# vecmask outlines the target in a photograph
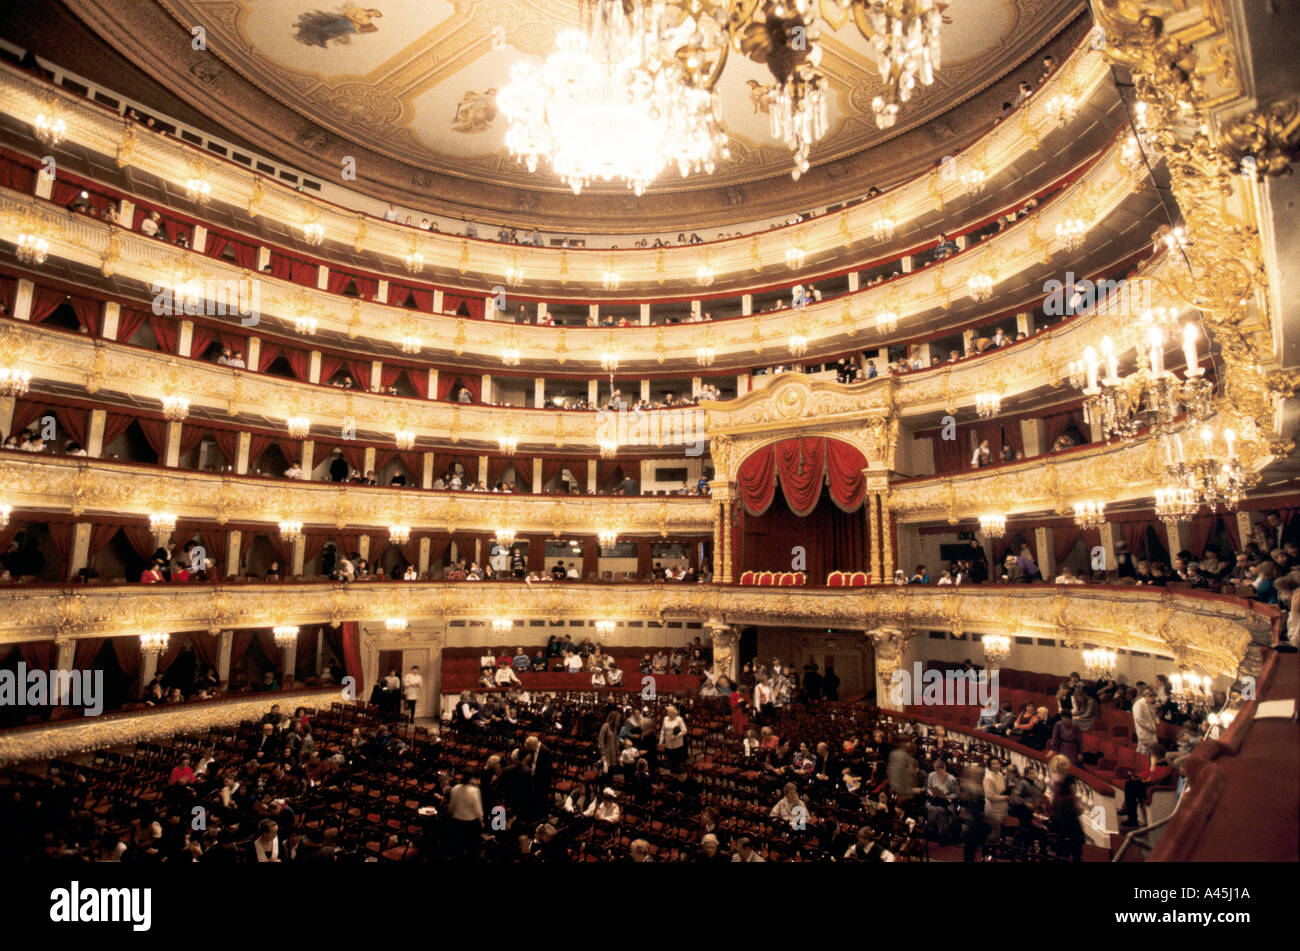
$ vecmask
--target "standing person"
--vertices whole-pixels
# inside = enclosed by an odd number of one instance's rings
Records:
[[[685,764],[687,727],[684,719],[680,717],[676,706],[670,704],[666,708],[660,731],[659,742],[664,751],[671,770],[676,773],[682,770]]]
[[[616,710],[609,713],[601,727],[597,740],[597,745],[603,764],[604,772],[607,777],[613,774],[617,765],[619,756],[619,733],[622,726],[620,713]]]
[[[1058,720],[1053,726],[1048,748],[1068,759],[1071,765],[1077,766],[1080,758],[1081,735],[1079,727],[1074,722],[1072,712],[1063,709]]]
[[[985,819],[991,829],[991,838],[996,841],[1000,840],[1002,827],[1008,813],[1010,797],[1008,794],[1006,777],[1003,773],[1001,761],[995,758],[990,760],[983,781],[985,808]]]
[[[510,570],[513,576],[517,580],[521,580],[525,578],[527,571],[527,564],[526,560],[518,547],[513,547],[510,552]]]
[[[477,858],[480,850],[480,837],[483,831],[484,811],[478,777],[471,770],[461,774],[460,782],[452,788],[448,800],[448,811],[453,827],[452,844],[454,853],[462,857]]]
[[[545,816],[551,800],[551,792],[554,776],[554,767],[553,756],[550,750],[542,744],[539,736],[534,735],[528,737],[524,744],[532,780],[532,795],[527,816],[520,816],[527,821],[541,821]]]
[[[1149,687],[1144,687],[1140,696],[1133,704],[1131,713],[1138,742],[1137,748],[1139,752],[1147,752],[1157,745],[1157,737],[1158,719],[1155,709],[1156,700],[1154,691]]]
[[[402,680],[398,675],[396,668],[391,668],[383,683],[383,688],[380,700],[381,717],[386,720],[396,720],[400,714]]]
[[[832,664],[828,663],[822,681],[822,690],[824,698],[829,701],[838,701],[838,689],[841,683],[840,679],[836,673]]]
[[[963,857],[965,862],[974,862],[977,849],[985,842],[988,832],[984,779],[986,770],[977,763],[967,763],[963,768],[962,774],[959,784],[959,815],[967,827],[964,837]]]
[[[1048,765],[1050,776],[1049,791],[1051,802],[1048,830],[1060,838],[1064,854],[1073,862],[1081,861],[1084,838],[1083,829],[1079,817],[1085,807],[1075,793],[1074,779],[1070,774],[1070,764],[1066,758],[1058,754],[1050,758]]]
[[[403,683],[404,689],[404,699],[406,707],[406,720],[413,723],[415,717],[415,712],[422,688],[422,678],[419,666],[413,666],[409,672],[405,675]]]

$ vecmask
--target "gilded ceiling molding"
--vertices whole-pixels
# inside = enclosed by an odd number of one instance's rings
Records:
[[[789,180],[786,152],[765,137],[752,144],[742,135],[733,142],[734,161],[702,185],[668,179],[659,191],[638,199],[612,190],[588,190],[578,197],[549,179],[535,180],[501,151],[448,157],[428,147],[403,120],[417,111],[421,95],[470,78],[459,70],[489,43],[485,23],[498,23],[511,45],[540,55],[548,49],[562,4],[476,0],[434,29],[433,36],[416,35],[401,53],[355,75],[303,72],[264,60],[276,38],[245,36],[233,0],[192,4],[179,0],[121,5],[99,0],[68,0],[67,7],[104,42],[152,75],[151,65],[165,59],[173,73],[169,86],[179,100],[272,155],[326,180],[337,176],[342,155],[356,156],[376,197],[418,203],[451,217],[475,216],[485,209],[525,226],[560,222],[583,228],[598,220],[620,228],[631,216],[677,232],[683,224],[683,208],[690,207],[692,226],[725,226],[743,205],[758,216],[787,214],[790,208],[841,201],[854,181],[896,182],[919,162],[929,164],[980,133],[1006,94],[998,85],[1009,80],[1009,71],[1042,52],[1064,61],[1089,25],[1079,0],[1013,0],[1007,33],[988,46],[999,55],[976,55],[948,63],[933,89],[920,89],[898,127],[881,133],[858,115],[879,85],[867,70],[857,70],[840,94],[847,102],[843,136],[824,142],[818,165],[796,185]],[[203,21],[211,32],[207,51],[191,51],[188,24]],[[381,19],[377,39],[393,35]],[[41,48],[58,46],[57,34]],[[390,21],[401,13],[388,6]]]
[[[701,498],[503,495],[495,493],[442,493],[286,480],[273,480],[179,469],[136,469],[85,458],[7,453],[0,457],[0,484],[5,485],[4,502],[18,510],[66,512],[81,521],[143,519],[160,510],[176,515],[182,523],[264,523],[270,532],[285,518],[303,522],[305,531],[364,530],[372,534],[385,534],[389,525],[402,524],[416,534],[493,531],[507,527],[521,533],[594,534],[605,529],[617,530],[621,536],[663,537],[708,534],[712,529],[709,499]]]
[[[489,287],[504,282],[513,254],[518,255],[528,273],[563,275],[567,283],[579,282],[600,289],[610,253],[609,249],[577,250],[509,246],[490,241],[469,241],[455,234],[416,231],[323,202],[232,163],[210,162],[211,200],[247,210],[250,216],[264,217],[297,234],[310,218],[325,227],[327,242],[337,242],[384,257],[392,273],[403,273],[403,258],[415,247],[434,272],[470,274]],[[837,215],[826,215],[777,231],[746,235],[709,245],[710,263],[721,283],[730,275],[787,274],[786,250],[796,244],[811,258],[826,256],[834,260],[843,254],[845,233],[869,235],[877,218],[888,217],[899,227],[931,215],[936,203],[953,202],[965,195],[959,173],[966,158],[957,158],[950,174],[924,173],[873,201],[860,202]],[[1013,167],[1031,146],[1026,129],[1043,137],[1058,126],[1047,104],[1053,94],[1068,90],[1082,102],[1111,91],[1105,61],[1085,44],[1075,50],[1024,109],[1022,122],[996,124],[969,152],[979,155],[981,167],[991,179]],[[177,159],[175,139],[126,122],[55,87],[52,92],[68,125],[67,140],[183,187],[188,171]],[[700,262],[699,249],[690,245],[655,249],[622,248],[617,251],[623,291],[694,285]],[[0,109],[26,123],[43,109],[51,91],[8,65],[0,63]]]
[[[295,583],[185,586],[11,587],[0,623],[0,642],[202,631],[294,624],[303,625],[389,618],[488,621],[495,617],[557,621],[610,617],[628,621],[684,621],[734,626],[756,625],[860,629],[957,629],[967,633],[1004,633],[1065,639],[1074,643],[1170,654],[1189,664],[1216,675],[1234,673],[1252,644],[1269,644],[1276,610],[1233,600],[1177,594],[1161,589],[1034,586],[969,588],[956,595],[936,588],[883,586],[857,589],[769,589],[699,584],[619,584],[393,583],[344,585]]]

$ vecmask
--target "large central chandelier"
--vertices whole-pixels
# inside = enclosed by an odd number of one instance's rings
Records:
[[[712,173],[716,158],[728,156],[711,89],[691,87],[684,63],[662,55],[660,47],[670,22],[666,3],[646,0],[601,0],[584,8],[585,30],[566,30],[558,36],[555,50],[540,67],[524,61],[512,67],[510,82],[497,97],[498,107],[509,121],[505,146],[534,173],[541,158],[576,194],[593,181],[621,181],[638,195],[670,164],[675,164],[683,176],[701,170]]]
[[[509,122],[505,146],[533,172],[542,158],[576,193],[592,181],[621,181],[639,195],[667,167],[676,166],[681,175],[713,172],[716,161],[729,157],[716,88],[732,50],[766,67],[774,81],[762,96],[772,135],[793,153],[795,179],[808,170],[810,149],[827,133],[828,80],[821,67],[823,51],[819,41],[823,24],[834,32],[851,21],[872,46],[883,88],[871,103],[879,128],[890,128],[917,87],[932,84],[940,55],[939,31],[948,2],[941,0],[580,0],[585,29],[561,32],[554,51],[541,65],[517,63],[496,103]]]

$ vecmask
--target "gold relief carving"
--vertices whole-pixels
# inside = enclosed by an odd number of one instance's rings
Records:
[[[1300,159],[1300,100],[1295,98],[1271,103],[1266,107],[1254,110],[1224,126],[1220,132],[1220,149],[1238,165],[1248,156],[1254,160],[1257,174],[1272,177],[1289,174],[1293,163]]]
[[[250,217],[257,217],[261,212],[261,206],[264,200],[265,194],[265,190],[260,176],[254,178],[251,194],[247,204],[247,212]]]
[[[945,202],[942,185],[940,183],[940,177],[938,169],[929,174],[929,184],[927,192],[927,196],[932,204],[934,210],[940,213],[945,212]]]
[[[567,285],[569,272],[569,263],[567,250],[561,250],[559,262],[559,276],[561,285]]]
[[[665,362],[666,356],[663,327],[662,326],[657,329],[656,334],[655,350],[656,354],[656,362],[661,365]]]
[[[240,416],[240,407],[244,399],[244,376],[236,371],[231,371],[232,381],[227,402],[227,413],[229,417],[236,418]]]
[[[849,248],[853,244],[853,238],[848,219],[847,211],[841,211],[839,218],[839,233],[843,240],[843,248]]]
[[[114,274],[116,265],[120,261],[122,252],[122,240],[120,232],[114,230],[110,235],[107,246],[101,258],[100,272],[102,276],[109,277]]]
[[[458,357],[464,353],[466,341],[466,330],[464,318],[458,318],[456,322],[456,331],[454,341],[454,352]]]
[[[761,272],[762,268],[760,250],[760,238],[756,235],[752,238],[750,246],[751,270],[755,273]]]
[[[367,234],[367,217],[358,213],[357,220],[357,224],[354,243],[354,251],[357,253],[363,253]]]
[[[470,262],[470,253],[468,239],[462,239],[460,243],[460,249],[457,268],[459,274],[463,275],[467,272]]]
[[[107,377],[107,367],[108,357],[106,349],[99,341],[95,341],[94,353],[92,363],[86,378],[85,389],[88,394],[95,394],[101,389],[103,382]]]
[[[359,300],[352,301],[347,333],[349,339],[355,339],[359,334],[362,328],[362,323],[361,304]]]
[[[563,413],[555,413],[555,419],[553,440],[556,448],[562,448],[565,444],[566,435],[565,428],[565,419]]]
[[[116,153],[116,166],[123,169],[132,162],[139,144],[137,129],[133,122],[125,121]]]
[[[656,260],[655,269],[658,283],[662,285],[666,277],[666,256],[665,249],[659,248],[656,254]]]
[[[752,329],[751,340],[755,354],[761,354],[763,351],[763,345],[761,321],[760,317],[754,316],[752,322]]]
[[[561,365],[565,364],[567,359],[567,329],[562,327],[559,330],[557,337],[556,350],[556,355],[557,363]]]

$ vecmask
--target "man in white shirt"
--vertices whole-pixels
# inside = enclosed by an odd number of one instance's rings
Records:
[[[570,652],[565,658],[564,664],[566,672],[571,673],[580,673],[582,670],[582,660],[579,654],[575,652]]]
[[[452,788],[448,800],[448,812],[456,833],[454,839],[456,851],[474,856],[478,854],[481,845],[480,838],[483,828],[484,813],[481,792],[477,778],[466,772],[461,778],[461,782]]]
[[[384,220],[390,222],[397,222],[399,215],[396,205],[391,203],[384,214]]]
[[[571,580],[580,580],[581,576],[580,572],[575,563],[570,562],[566,572],[566,579]]]
[[[761,863],[765,862],[761,855],[754,849],[751,841],[747,836],[742,836],[736,842],[737,850],[732,858],[732,862],[756,862]]]
[[[417,666],[413,666],[403,679],[403,697],[406,708],[408,722],[414,722],[416,705],[419,699],[422,688],[422,677]]]
[[[1055,578],[1054,584],[1084,584],[1083,580],[1076,575],[1074,569],[1069,567],[1065,567],[1060,575]]]
[[[228,365],[233,368],[245,368],[246,366],[243,356],[242,351],[235,351],[234,356],[229,360]]]
[[[1134,703],[1131,711],[1138,742],[1138,752],[1143,753],[1147,752],[1156,745],[1158,721],[1155,711],[1155,695],[1153,690],[1147,686]]]
[[[504,665],[496,668],[494,677],[495,683],[499,686],[507,686],[518,685],[521,683],[513,668],[508,665]]]
[[[289,479],[300,480],[304,478],[303,470],[299,462],[295,461],[284,473],[284,477]]]

